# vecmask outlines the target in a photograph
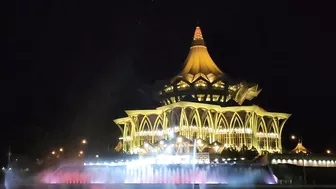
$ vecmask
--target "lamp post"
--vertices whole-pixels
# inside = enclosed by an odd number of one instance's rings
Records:
[[[304,154],[305,153],[301,152],[301,157],[303,164],[302,168],[303,174],[303,179],[305,185],[306,183],[306,176],[305,165],[305,161]],[[292,135],[291,138],[292,140],[296,140],[298,138],[294,135]],[[303,140],[302,138],[303,137],[299,137],[301,138],[296,141],[301,142],[301,145]]]
[[[86,152],[87,148],[88,142],[86,138],[83,138],[81,141],[81,145],[79,154],[77,155],[80,157],[84,157],[84,151],[86,155],[87,154],[87,150]]]

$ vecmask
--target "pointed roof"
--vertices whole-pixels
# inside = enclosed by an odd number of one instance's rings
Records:
[[[292,152],[299,153],[306,153],[309,151],[301,144],[303,143],[299,141],[297,145],[292,151]]]
[[[119,141],[117,145],[114,149],[114,150],[118,152],[122,149],[123,145],[121,141]]]
[[[223,72],[220,70],[212,59],[208,52],[207,47],[206,47],[200,27],[196,27],[191,47],[188,56],[185,61],[184,64],[184,68],[182,72],[177,76],[174,79],[181,77],[192,83],[200,77],[201,77],[210,82],[212,82],[217,78],[223,75]]]

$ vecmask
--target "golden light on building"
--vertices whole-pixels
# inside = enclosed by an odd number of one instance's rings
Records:
[[[155,109],[139,110],[126,110],[127,117],[121,118],[114,120],[122,132],[122,144],[120,146],[124,152],[136,154],[149,153],[151,149],[157,151],[162,145],[162,141],[181,143],[187,148],[193,145],[193,141],[197,139],[197,147],[199,151],[209,148],[214,149],[215,153],[219,153],[224,149],[230,147],[240,148],[244,146],[250,148],[255,147],[258,151],[282,152],[281,136],[284,125],[291,114],[283,113],[269,112],[256,105],[249,103],[252,99],[258,96],[261,91],[257,84],[251,84],[244,81],[238,81],[230,77],[219,69],[209,54],[202,35],[201,29],[197,26],[193,39],[191,48],[184,64],[184,68],[181,73],[164,83],[158,83],[158,98],[162,106]]]
[[[292,151],[292,152],[297,153],[304,153],[304,154],[308,153],[308,152],[307,148],[304,147],[301,141],[299,141],[297,145]]]

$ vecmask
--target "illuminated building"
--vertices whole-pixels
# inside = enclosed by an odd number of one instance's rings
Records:
[[[302,142],[298,142],[297,146],[292,150],[292,152],[297,153],[308,153],[308,150],[303,146]]]
[[[247,105],[249,101],[258,96],[261,91],[257,84],[250,84],[244,81],[238,81],[230,77],[218,68],[208,53],[200,28],[197,26],[188,57],[185,62],[184,68],[181,73],[164,83],[159,83],[158,95],[162,106],[155,109],[141,110],[126,110],[127,117],[121,118],[114,120],[122,132],[122,148],[124,152],[135,154],[146,154],[151,153],[166,152],[168,147],[173,147],[175,152],[184,153],[190,153],[196,139],[197,150],[201,152],[206,151],[216,153],[220,153],[223,149],[231,147],[239,149],[244,146],[249,148],[254,147],[259,151],[282,152],[281,137],[282,130],[290,114],[282,113],[268,112],[256,105]]]

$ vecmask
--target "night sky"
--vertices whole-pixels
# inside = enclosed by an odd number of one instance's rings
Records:
[[[52,148],[77,143],[83,136],[88,139],[90,148],[103,149],[107,148],[107,144],[116,145],[120,132],[113,123],[113,119],[124,115],[123,109],[132,109],[151,108],[156,105],[144,88],[152,85],[156,80],[169,79],[182,70],[183,62],[187,56],[195,27],[200,25],[209,51],[216,64],[226,73],[233,77],[259,83],[263,90],[256,101],[260,106],[269,111],[293,113],[284,128],[283,141],[285,148],[292,148],[295,144],[288,139],[291,134],[303,136],[305,146],[315,152],[324,152],[328,147],[336,151],[336,141],[334,137],[335,99],[335,54],[336,35],[334,6],[317,1],[223,1],[182,1],[146,0],[97,2],[93,1],[34,1],[21,0],[12,2],[9,8],[8,23],[8,32],[5,38],[5,55],[2,61],[1,76],[1,123],[0,164],[5,163],[8,146],[12,146],[13,155],[26,154],[33,159],[49,152]]]

